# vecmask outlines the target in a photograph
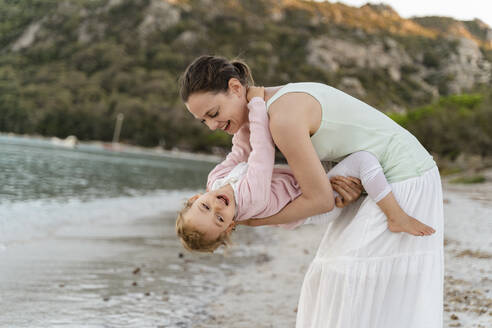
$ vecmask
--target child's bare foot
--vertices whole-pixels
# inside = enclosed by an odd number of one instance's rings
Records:
[[[420,236],[435,234],[435,230],[429,226],[424,224],[416,219],[407,215],[404,216],[399,216],[395,218],[391,219],[388,218],[388,229],[393,232],[406,232],[413,235]]]

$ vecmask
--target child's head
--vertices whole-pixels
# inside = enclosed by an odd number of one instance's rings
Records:
[[[222,188],[202,194],[195,195],[187,201],[184,207],[178,214],[176,225],[176,232],[185,248],[192,251],[211,252],[215,250],[221,245],[227,245],[230,243],[229,236],[235,225],[234,219],[235,209],[234,193],[230,187],[228,188]]]

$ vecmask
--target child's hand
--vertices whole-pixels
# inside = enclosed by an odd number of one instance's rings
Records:
[[[250,86],[247,92],[247,101],[249,102],[254,97],[259,97],[264,99],[265,93],[264,87],[258,87],[252,86],[251,88]]]

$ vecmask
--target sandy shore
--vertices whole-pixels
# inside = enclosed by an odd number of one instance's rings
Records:
[[[297,301],[303,277],[324,232],[324,226],[306,226],[294,231],[264,227],[256,229],[241,227],[235,236],[236,244],[228,251],[212,255],[192,254],[183,251],[174,235],[172,212],[161,216],[116,222],[89,222],[82,225],[65,226],[53,233],[50,237],[12,245],[0,252],[0,327],[229,327],[233,328],[294,327]],[[446,254],[445,309],[445,327],[490,327],[492,323],[492,241],[492,183],[468,186],[445,185]]]

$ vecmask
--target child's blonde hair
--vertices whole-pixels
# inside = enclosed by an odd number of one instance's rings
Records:
[[[184,216],[189,209],[190,209],[194,202],[191,199],[186,201],[183,208],[178,213],[175,229],[178,237],[179,237],[182,244],[187,250],[191,251],[208,252],[213,253],[220,245],[228,246],[231,244],[230,239],[230,232],[224,231],[214,240],[207,240],[204,233],[197,230],[189,224],[185,224]]]

